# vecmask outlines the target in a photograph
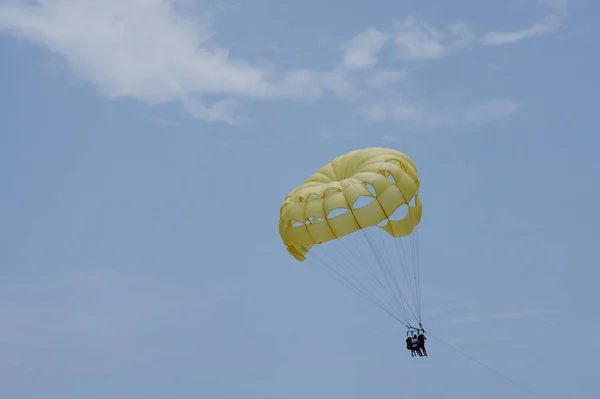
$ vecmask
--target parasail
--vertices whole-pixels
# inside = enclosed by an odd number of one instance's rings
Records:
[[[422,204],[418,194],[420,182],[415,164],[406,154],[390,148],[374,147],[351,151],[336,158],[322,167],[287,195],[280,209],[279,232],[287,251],[298,261],[307,261],[321,267],[337,279],[410,329],[420,328],[422,322],[420,276],[418,242],[418,226],[421,220]]]

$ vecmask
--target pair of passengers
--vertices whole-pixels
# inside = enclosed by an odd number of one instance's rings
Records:
[[[411,338],[410,336],[406,338],[407,349],[411,351],[411,356],[415,356],[416,353],[419,356],[428,356],[425,347],[425,342],[426,338],[423,333],[418,334],[420,335],[414,334]]]

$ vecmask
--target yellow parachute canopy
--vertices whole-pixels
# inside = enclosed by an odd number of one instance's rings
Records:
[[[422,214],[422,205],[418,195],[420,184],[416,166],[406,154],[390,148],[374,147],[352,151],[338,157],[320,169],[287,195],[280,209],[279,232],[285,246],[290,254],[300,262],[309,258],[334,277],[405,325],[410,331],[417,325],[421,328],[421,299],[418,242],[418,228]]]
[[[422,205],[417,193],[420,185],[415,163],[404,153],[388,148],[374,147],[349,152],[336,158],[331,162],[323,166],[303,183],[288,194],[280,210],[279,232],[284,244],[289,252],[300,261],[306,260],[305,256],[312,246],[342,237],[367,227],[378,226],[394,237],[403,237],[409,235],[420,222],[422,213]],[[408,212],[402,220],[389,220],[395,211],[404,205],[408,206]],[[362,197],[369,197],[373,200],[363,207],[356,206],[357,200]],[[347,210],[342,214],[331,217],[331,212],[338,209]]]

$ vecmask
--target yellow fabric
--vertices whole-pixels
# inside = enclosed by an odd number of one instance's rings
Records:
[[[352,233],[363,228],[377,225],[392,236],[401,237],[409,235],[420,222],[422,213],[422,205],[418,195],[420,183],[415,164],[407,155],[389,148],[374,147],[349,152],[336,158],[330,163],[322,167],[302,184],[290,192],[283,203],[280,210],[279,232],[284,244],[289,252],[300,261],[306,260],[305,255],[313,245],[323,243]],[[403,205],[408,206],[408,214],[401,220],[389,220],[395,211]],[[354,206],[357,198],[366,196],[376,199],[367,205],[359,208]],[[335,209],[347,209],[345,213],[332,217],[327,216]],[[371,184],[376,194],[374,196],[366,186]]]

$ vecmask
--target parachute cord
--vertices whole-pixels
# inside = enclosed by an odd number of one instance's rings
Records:
[[[326,271],[334,273],[334,277],[349,287],[369,301],[386,312],[396,320],[405,325],[407,324],[397,316],[393,314],[389,308],[395,308],[388,303],[386,308],[386,301],[382,298],[377,298],[368,292],[369,290],[351,273],[342,266],[335,258],[330,260],[339,267],[337,268],[344,271],[346,275],[343,274],[329,263],[315,254],[314,253],[315,258],[327,267]],[[374,293],[380,293],[375,288],[370,280],[367,279]],[[403,318],[407,319],[406,314],[401,309],[397,309]],[[323,251],[319,246],[318,248],[323,252]],[[353,265],[350,261],[348,264]]]
[[[392,240],[394,241],[400,264],[401,264],[404,275],[406,279],[407,284],[412,294],[413,291],[410,281],[411,280],[410,275],[411,274],[409,270],[408,261],[406,258],[406,254],[401,240]],[[419,309],[419,305],[413,301],[415,307],[418,313],[420,313]],[[422,321],[420,317],[415,316],[418,322]],[[416,293],[412,295],[416,297]]]
[[[393,299],[400,305],[402,304],[400,299],[394,291],[393,286],[393,281],[391,277],[390,273],[385,266],[386,265],[374,244],[365,230],[362,230],[365,239],[369,245],[373,254],[373,256],[378,265],[388,287],[390,293]],[[402,293],[398,292],[400,295]]]
[[[355,258],[357,262],[362,264],[363,268],[368,272],[385,292],[386,288],[384,284],[379,277],[375,269],[369,266],[369,261],[364,258],[360,252],[358,252],[359,257],[353,250],[353,248],[348,247],[342,239],[338,240],[339,244],[344,246],[345,250],[349,253]],[[399,312],[407,321],[408,319],[406,316],[407,308],[403,303],[393,296],[392,297],[392,304],[396,305]],[[374,251],[372,247],[371,246],[371,250]],[[363,235],[365,230],[360,230],[363,231]]]
[[[492,372],[526,392],[540,399],[546,399],[545,397],[527,387],[521,383],[514,380],[488,365],[482,362],[465,352],[435,336],[428,332],[428,335],[433,338],[473,361]]]
[[[411,235],[411,244],[414,244],[412,252],[413,260],[413,264],[415,281],[415,285],[417,301],[417,311],[419,315],[419,322],[423,321],[422,320],[421,293],[421,284],[419,250],[419,230],[417,225],[414,229],[414,234]]]
[[[365,237],[374,254],[374,256],[384,274],[386,273],[385,261],[383,261],[382,257],[377,248],[373,243],[368,233],[364,230],[362,230]],[[405,297],[399,289],[398,291],[401,299],[409,305],[411,304],[407,301]],[[414,311],[408,306],[410,312],[416,319],[417,317]],[[387,276],[388,280],[392,277]],[[401,301],[397,299],[399,302]]]
[[[331,271],[335,271],[338,275],[338,279],[342,277],[346,280],[348,286],[351,286],[351,283],[349,281],[348,277],[343,276],[340,272],[334,270],[334,268],[330,265],[322,260],[320,261],[327,266]],[[345,271],[349,276],[354,278],[356,281],[356,277],[354,276],[345,269],[336,261],[335,263],[339,265],[341,270]],[[363,285],[363,290],[362,292],[363,296],[366,296],[365,292],[365,288]],[[307,228],[307,232],[310,236],[310,232]],[[372,285],[371,281],[367,281],[371,284],[371,288],[373,286]],[[351,262],[345,261],[349,264],[353,264]],[[357,289],[356,287],[352,287],[352,288]],[[329,222],[327,219],[327,223],[329,224]],[[310,237],[314,239],[312,236]],[[354,256],[355,258],[356,260],[356,256]],[[317,256],[317,260],[319,260],[318,258]],[[360,282],[358,282],[359,284],[360,286]],[[330,224],[329,227],[331,228]],[[321,249],[320,247],[317,248]],[[373,291],[377,292],[376,290]]]
[[[402,255],[398,248],[398,242],[394,239],[395,244],[399,258],[401,264],[406,278],[408,287],[412,295],[412,288],[410,285],[410,279],[408,276],[408,268],[406,258],[403,252]],[[377,196],[375,196],[375,199],[379,204],[388,221],[392,215],[388,215],[384,207]],[[421,318],[420,303],[417,303],[415,307],[419,316],[415,316],[415,317],[420,324]],[[393,274],[393,268],[390,261],[390,268]],[[405,201],[407,200],[403,193],[401,192],[402,196],[403,196]],[[399,288],[398,286],[398,292],[403,296]],[[406,299],[407,305],[410,305]],[[404,258],[404,263],[401,262]],[[414,316],[414,312],[413,313],[411,309],[411,314],[412,312]],[[381,236],[381,237],[383,241],[383,237]],[[385,249],[385,244],[384,247]],[[397,284],[397,279],[396,282]]]
[[[362,290],[350,281],[347,277],[343,275],[338,271],[326,262],[321,259],[316,255],[314,255],[317,259],[319,261],[324,264],[328,268],[320,268],[330,274],[330,275],[350,288],[367,300],[384,311],[394,319],[405,326],[405,327],[410,328],[407,324],[391,312],[384,306],[371,296],[363,290]]]
[[[418,295],[419,288],[419,284],[417,278],[417,267],[415,259],[415,255],[414,238],[412,234],[408,238],[409,243],[408,243],[411,261],[410,261],[412,272],[412,279],[414,283],[414,298],[413,296],[416,312],[420,315],[416,317],[419,323],[422,322],[420,314],[420,307]],[[401,241],[400,243],[406,264],[406,269],[408,274],[410,275],[409,266],[409,261],[407,260],[403,242]],[[411,277],[407,276],[407,282],[410,286],[410,278]]]
[[[344,247],[346,251],[352,255],[357,262],[359,264],[372,276],[374,281],[378,283],[378,284],[385,293],[386,288],[380,277],[378,275],[374,268],[369,266],[369,261],[365,259],[360,252],[356,253],[353,248],[346,245],[343,240],[338,240],[340,244]],[[403,304],[397,300],[393,297],[387,298],[387,302],[390,308],[394,308],[407,320],[406,313],[407,311]],[[371,283],[371,286],[375,291],[379,293],[373,285]],[[386,295],[379,294],[384,297]]]
[[[389,278],[386,274],[384,269],[381,264],[376,255],[375,256],[374,256],[379,265],[385,280],[388,285],[388,289],[390,289],[390,293],[392,294],[392,298],[395,300],[399,307],[403,307],[400,301],[394,294],[390,286]],[[357,226],[359,226],[366,238],[365,231],[354,214],[352,205],[349,202],[347,197],[344,197],[346,201],[347,206]],[[374,248],[370,240],[366,240],[368,241],[372,251]],[[379,279],[377,279],[381,284],[383,289],[386,289]],[[352,181],[349,185],[353,186],[356,184]],[[365,267],[368,268],[368,262],[365,262]]]
[[[416,274],[415,269],[416,267],[414,263],[414,250],[412,244],[411,247],[410,253],[412,260],[412,279],[414,282],[414,288],[411,284],[411,273],[409,270],[409,266],[405,251],[404,246],[402,241],[396,243],[396,247],[399,253],[401,257],[402,265],[406,280],[412,295],[414,306],[418,316],[415,317],[420,324],[422,322],[420,314],[420,304],[418,298],[418,283],[416,279]],[[408,239],[411,244],[413,239],[411,235]],[[402,249],[398,249],[399,247]]]
[[[421,303],[422,294],[421,287],[421,271],[420,254],[419,233],[419,226],[416,226],[415,238],[416,242],[416,246],[417,248],[415,257],[416,257],[417,270],[418,280],[419,293],[418,294],[419,300],[420,312],[422,312]]]
[[[398,280],[394,271],[393,263],[392,261],[383,236],[383,231],[379,228],[378,230],[380,239],[385,252],[386,257],[388,262],[387,265],[388,266],[392,281],[393,282],[395,287],[398,294],[398,295],[402,295],[402,294]]]
[[[334,263],[337,264],[340,269],[346,272],[347,276],[338,271],[327,262],[319,257],[315,254],[312,255],[320,262],[327,267],[326,271],[331,274],[335,275],[336,279],[337,279],[351,288],[368,300],[374,303],[379,307],[383,307],[373,296],[369,295],[362,284],[358,281],[354,284],[349,277],[352,277],[353,281],[357,279],[349,273],[336,261],[334,259]]]

